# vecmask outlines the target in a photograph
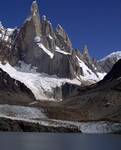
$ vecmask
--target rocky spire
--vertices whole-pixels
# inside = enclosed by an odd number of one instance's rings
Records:
[[[41,25],[42,27],[39,13],[39,8],[36,0],[34,1],[33,2],[31,7],[31,11],[33,23],[35,27],[36,32],[36,36],[41,36],[42,34],[41,27],[42,29]]]
[[[62,36],[66,41],[67,37],[67,34],[66,33],[60,24],[58,24],[56,30],[57,33],[58,31],[58,34]]]
[[[66,32],[60,24],[59,23],[56,29],[56,33],[63,38],[64,41],[70,50],[72,50],[72,45],[71,41],[68,36]]]
[[[85,45],[83,51],[82,50],[82,54],[84,61],[86,61],[87,63],[91,63],[92,61],[91,56],[90,58],[89,51],[87,45]]]
[[[42,17],[42,35],[47,36],[49,35],[54,36],[54,31],[51,23],[44,14]]]
[[[43,21],[47,21],[47,19],[46,15],[43,15],[42,17]]]
[[[87,45],[85,45],[83,50],[82,53],[83,57],[87,59],[91,58],[90,57],[89,52]]]
[[[89,53],[87,45],[85,45],[83,50],[82,54],[85,55],[89,56]]]

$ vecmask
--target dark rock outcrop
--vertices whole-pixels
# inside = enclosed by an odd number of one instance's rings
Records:
[[[25,121],[14,120],[5,118],[0,118],[0,131],[15,132],[45,132],[60,133],[73,133],[80,132],[78,128],[76,127],[71,128],[69,127],[59,127],[47,126],[41,125],[38,123],[33,123]]]
[[[105,76],[103,81],[108,81],[117,79],[121,77],[121,59],[117,62],[116,63],[112,68],[110,72]]]
[[[22,83],[16,80],[11,78],[8,74],[1,69],[0,70],[0,103],[3,104],[25,104],[31,102],[35,100],[34,96],[30,90]]]

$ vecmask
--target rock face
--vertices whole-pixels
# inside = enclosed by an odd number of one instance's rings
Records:
[[[43,18],[44,19],[40,19],[38,7],[36,1],[34,1],[32,5],[31,12],[32,14],[30,18],[26,20],[25,24],[23,26],[20,30],[15,41],[15,44],[17,48],[19,60],[21,60],[28,64],[32,64],[32,65],[37,67],[38,68],[38,72],[42,72],[46,73],[50,75],[56,75],[60,77],[73,78],[78,74],[77,70],[81,70],[77,62],[76,65],[72,65],[74,64],[74,59],[72,55],[71,56],[72,49],[72,45],[67,35],[60,25],[59,25],[54,33],[53,28],[51,23],[47,19],[44,15]],[[62,48],[62,52],[55,51]],[[63,53],[65,52],[66,54]]]
[[[32,18],[31,18],[33,23],[36,36],[41,36],[42,34],[41,27],[42,29],[41,25],[39,11],[38,6],[36,1],[35,0],[32,4],[31,9],[31,14]]]
[[[67,52],[72,53],[72,48],[73,50],[72,45],[72,44],[67,34],[64,30],[61,25],[58,25],[56,29],[55,36],[56,34],[56,40],[55,38],[56,42],[56,44],[59,48],[60,46],[60,49],[65,50]]]

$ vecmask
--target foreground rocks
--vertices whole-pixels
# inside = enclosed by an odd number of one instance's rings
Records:
[[[4,118],[0,118],[0,131],[19,132],[54,132],[52,133],[58,132],[62,133],[67,132],[65,133],[74,132],[80,132],[78,128],[74,127],[76,128],[62,127],[54,127],[41,125],[38,123],[33,123],[25,121],[13,120]]]
[[[41,125],[40,123],[36,123],[19,120],[14,120],[6,118],[0,118],[0,131],[11,132],[41,132],[62,133],[77,133],[94,134],[94,133],[101,134],[103,133],[108,134],[120,134],[121,132],[121,123],[117,122],[102,121],[96,122],[81,122],[75,123],[77,122],[70,123],[74,125],[72,125],[67,127],[63,127],[59,126],[57,127]],[[67,123],[69,123],[68,121]]]

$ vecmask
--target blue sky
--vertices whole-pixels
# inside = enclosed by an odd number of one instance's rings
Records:
[[[55,28],[58,23],[62,25],[69,35],[73,44],[73,47],[76,48],[83,49],[81,48],[85,45],[89,45],[88,46],[91,56],[96,57],[97,59],[101,58],[106,55],[113,51],[120,50],[121,50],[121,0],[38,0],[38,1],[40,8],[40,13],[41,15],[45,15],[50,19],[53,24]],[[27,16],[29,15],[30,11],[30,6],[32,2],[32,0],[0,0],[0,19],[5,26],[8,27],[21,26]]]

